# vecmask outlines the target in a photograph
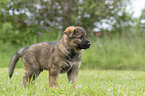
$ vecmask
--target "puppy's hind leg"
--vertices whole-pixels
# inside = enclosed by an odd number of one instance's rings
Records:
[[[31,83],[32,84],[36,82],[34,82],[35,80],[39,75],[41,71],[38,70],[36,71],[37,70],[33,71],[32,69],[31,73],[29,70],[29,72],[25,72],[24,76],[23,77],[23,83],[24,87],[26,87]]]
[[[35,79],[38,77],[41,72],[40,68],[39,70],[39,65],[36,61],[35,58],[30,57],[28,56],[24,56],[23,59],[23,64],[26,71],[23,77],[23,83],[24,87],[25,87],[31,83],[33,84]]]

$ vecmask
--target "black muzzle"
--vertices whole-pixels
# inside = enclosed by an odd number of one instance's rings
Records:
[[[89,48],[91,44],[89,40],[86,39],[86,41],[84,38],[80,44],[78,44],[78,48],[81,49],[88,49]]]

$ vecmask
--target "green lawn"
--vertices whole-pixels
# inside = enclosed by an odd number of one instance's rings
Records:
[[[119,71],[109,70],[105,71],[101,70],[80,70],[78,77],[78,83],[77,81],[78,87],[78,89],[73,89],[72,85],[67,83],[67,79],[66,74],[63,74],[59,75],[58,85],[59,89],[59,90],[51,88],[48,87],[48,72],[46,71],[42,72],[40,76],[38,78],[35,85],[28,88],[23,88],[22,81],[22,77],[24,73],[24,69],[16,69],[14,74],[12,78],[10,80],[8,77],[8,69],[6,68],[1,68],[0,75],[0,96],[61,96],[59,95],[64,96],[141,96],[145,95],[145,72],[141,71]]]

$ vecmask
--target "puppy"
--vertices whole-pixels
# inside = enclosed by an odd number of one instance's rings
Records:
[[[49,87],[53,87],[57,88],[57,81],[59,73],[63,73],[65,72],[67,73],[68,81],[74,83],[77,81],[77,77],[79,69],[81,63],[81,59],[82,55],[81,56],[82,50],[82,49],[86,49],[90,47],[91,43],[90,42],[87,38],[87,36],[86,32],[82,27],[78,27],[70,26],[64,32],[63,38],[61,40],[54,42],[43,42],[26,47],[20,49],[13,55],[9,65],[9,75],[10,79],[12,77],[15,66],[20,57],[22,57],[23,65],[26,71],[23,77],[23,84],[25,87],[30,83],[36,79],[43,70],[49,70]],[[77,87],[77,86],[75,83],[74,86],[75,90]]]

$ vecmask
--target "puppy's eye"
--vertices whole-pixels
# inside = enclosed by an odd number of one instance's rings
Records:
[[[83,35],[77,38],[81,39],[83,38]]]

